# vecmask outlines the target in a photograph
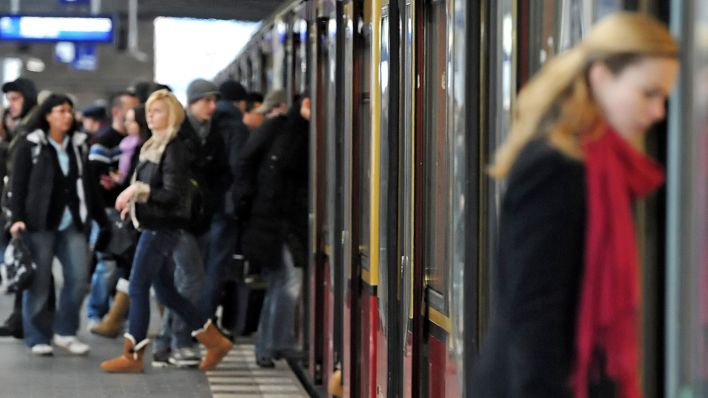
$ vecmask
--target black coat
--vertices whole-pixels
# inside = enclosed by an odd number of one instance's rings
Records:
[[[48,138],[42,130],[35,130],[23,138],[18,145],[13,161],[13,172],[11,180],[10,209],[12,222],[25,221],[28,231],[43,231],[52,230],[58,226],[65,207],[69,206],[76,226],[80,229],[88,229],[88,219],[92,218],[104,227],[108,223],[96,181],[87,165],[87,134],[76,131],[70,135],[68,148],[70,164],[69,176],[64,177],[60,169],[55,150],[48,142]]]
[[[178,139],[173,139],[166,147],[159,164],[148,161],[141,161],[136,168],[136,180],[144,182],[150,186],[150,192],[147,203],[136,203],[136,215],[141,228],[154,229],[172,229],[185,228],[189,225],[191,204],[190,185],[188,174],[187,150],[183,142]]]
[[[510,172],[507,191],[502,202],[497,266],[492,271],[492,317],[475,371],[473,395],[477,397],[504,398],[548,398],[572,396],[569,382],[573,360],[578,300],[583,266],[586,206],[585,201],[585,176],[583,164],[567,157],[540,139],[529,143],[521,152]]]
[[[240,110],[229,101],[219,101],[212,122],[216,131],[221,133],[226,151],[228,164],[230,173],[232,179],[224,198],[219,201],[223,201],[223,207],[219,206],[216,212],[222,212],[228,216],[235,218],[237,198],[235,183],[238,179],[240,156],[241,151],[245,145],[249,135],[249,130],[242,120],[243,116]]]

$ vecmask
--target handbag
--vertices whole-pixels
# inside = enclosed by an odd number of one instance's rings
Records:
[[[25,241],[24,234],[18,234],[18,236],[12,238],[4,254],[4,265],[6,269],[7,281],[7,291],[13,293],[21,291],[29,287],[32,281],[37,268],[36,264],[33,260],[28,246]]]
[[[138,235],[138,231],[134,228],[130,219],[122,220],[118,212],[108,212],[107,215],[109,220],[111,231],[110,239],[104,251],[105,252],[118,257],[129,257],[133,250],[137,242]]]

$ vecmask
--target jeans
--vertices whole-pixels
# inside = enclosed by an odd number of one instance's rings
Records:
[[[174,250],[172,257],[174,264],[174,281],[177,291],[192,303],[196,303],[201,293],[204,276],[204,269],[198,244],[193,234],[184,230],[180,230],[177,245]],[[167,351],[171,347],[180,348],[196,346],[190,333],[194,330],[172,311],[167,309],[163,317],[162,328],[155,340],[153,352]]]
[[[76,335],[79,325],[79,314],[88,278],[88,248],[87,237],[73,226],[61,231],[28,232],[29,244],[37,268],[31,285],[23,294],[23,323],[26,345],[31,347],[37,344],[49,344],[53,332],[60,335],[69,336]],[[49,301],[50,291],[53,287],[51,282],[52,262],[56,255],[62,266],[64,283],[60,293],[57,310],[54,314],[49,307]]]
[[[91,286],[86,305],[86,311],[89,319],[96,319],[100,320],[108,311],[111,297],[119,276],[116,260],[109,253],[97,252],[95,254],[97,259],[96,266],[91,279]],[[99,227],[97,223],[93,221],[91,232],[90,241],[95,242],[99,231]]]
[[[221,214],[217,214],[213,218],[208,232],[202,237],[204,261],[206,268],[206,275],[200,299],[199,306],[206,316],[213,317],[215,313],[221,293],[226,269],[232,262],[232,257],[235,251],[239,232],[237,223],[225,215]]]
[[[296,268],[290,251],[286,243],[282,245],[282,263],[277,267],[263,269],[268,284],[256,336],[255,349],[257,358],[270,359],[274,351],[292,350],[296,348],[297,340],[295,329],[296,306],[300,295],[302,284],[302,268]]]
[[[150,311],[150,300],[149,291],[152,284],[159,301],[179,315],[184,321],[190,330],[196,330],[202,327],[207,320],[192,303],[177,291],[174,280],[174,265],[172,254],[178,244],[180,236],[179,232],[170,230],[154,230],[144,229],[140,235],[135,254],[130,279],[129,293],[131,306],[129,313],[129,332],[138,343],[146,338],[149,323]]]

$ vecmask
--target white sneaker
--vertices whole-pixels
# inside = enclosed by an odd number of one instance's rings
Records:
[[[55,334],[53,340],[54,345],[64,349],[68,352],[75,355],[84,355],[88,353],[90,349],[89,345],[82,342],[75,336],[62,336]]]
[[[31,347],[31,352],[33,355],[42,356],[49,356],[53,355],[53,347],[47,344],[37,344]]]

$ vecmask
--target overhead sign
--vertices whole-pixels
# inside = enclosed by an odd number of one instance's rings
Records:
[[[62,4],[90,4],[91,0],[60,0],[58,1]]]
[[[105,16],[77,17],[49,16],[12,15],[0,15],[0,41],[63,41],[101,43],[109,43],[113,42],[114,29],[113,18]]]
[[[70,64],[72,68],[76,70],[89,71],[95,71],[97,67],[97,61],[96,46],[92,44],[80,43],[75,45],[75,56],[74,60]]]

